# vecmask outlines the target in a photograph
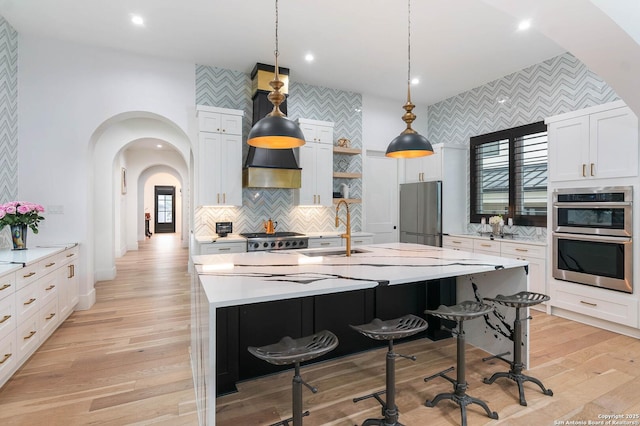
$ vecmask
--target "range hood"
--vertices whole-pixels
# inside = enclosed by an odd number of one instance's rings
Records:
[[[266,149],[249,146],[243,172],[243,187],[264,188],[301,188],[301,170],[299,166],[293,149]],[[257,63],[251,74],[253,110],[252,125],[271,112],[273,106],[267,97],[271,90],[268,82],[273,79],[274,71],[274,66]],[[286,96],[288,92],[288,81],[289,69],[279,67],[279,77],[285,84],[281,90]],[[279,106],[282,112],[287,115],[287,105],[286,100]]]

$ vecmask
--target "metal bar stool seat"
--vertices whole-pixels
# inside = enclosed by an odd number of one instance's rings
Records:
[[[484,298],[484,300],[494,302],[509,307],[516,308],[514,324],[511,337],[513,342],[513,362],[502,357],[511,354],[508,352],[482,359],[485,361],[496,358],[500,359],[510,365],[510,370],[507,372],[499,372],[495,373],[489,378],[484,378],[483,382],[487,384],[491,384],[497,379],[503,377],[514,381],[518,384],[520,405],[527,406],[527,404],[524,393],[523,383],[528,381],[537,384],[545,395],[553,396],[552,390],[545,388],[541,381],[533,377],[523,374],[524,365],[522,361],[522,321],[529,320],[533,318],[530,316],[521,320],[521,309],[529,307],[550,300],[549,296],[538,293],[524,291],[508,296],[498,295],[493,298]]]
[[[457,372],[457,376],[455,380],[445,375],[454,370],[454,366],[423,379],[427,382],[437,377],[441,377],[453,384],[454,392],[441,393],[437,395],[431,400],[427,400],[424,404],[428,407],[433,407],[439,402],[444,399],[448,399],[453,401],[459,405],[461,413],[462,426],[466,426],[467,422],[466,410],[466,406],[470,404],[476,404],[481,406],[490,418],[494,419],[498,419],[498,415],[496,411],[491,411],[485,402],[466,393],[468,385],[465,376],[465,342],[464,321],[474,319],[486,315],[494,310],[492,306],[484,303],[473,301],[465,301],[453,306],[447,306],[441,305],[437,310],[426,310],[425,313],[444,319],[457,322],[457,330],[447,330],[456,335],[457,349],[457,360],[456,364]]]
[[[329,331],[325,330],[309,336],[294,339],[288,336],[284,337],[277,343],[259,347],[248,347],[248,351],[258,358],[276,365],[285,365],[294,364],[295,372],[292,382],[292,417],[277,423],[270,425],[274,426],[280,425],[289,426],[289,422],[293,421],[293,426],[302,426],[302,418],[309,415],[309,411],[302,412],[302,384],[315,393],[319,390],[304,381],[300,375],[300,363],[322,356],[337,347],[338,343],[338,338]]]
[[[381,419],[366,419],[362,426],[374,425],[385,426],[403,426],[398,421],[399,415],[398,408],[395,403],[395,358],[402,357],[407,359],[416,360],[414,356],[401,355],[394,352],[393,345],[393,340],[411,336],[427,329],[428,325],[425,320],[414,315],[409,314],[405,316],[391,320],[383,321],[377,318],[369,323],[356,326],[350,324],[350,327],[367,337],[376,340],[384,340],[388,341],[388,350],[386,356],[386,386],[384,390],[353,399],[354,403],[370,398],[374,398],[382,405],[382,415],[385,417]],[[379,396],[386,393],[386,403]]]

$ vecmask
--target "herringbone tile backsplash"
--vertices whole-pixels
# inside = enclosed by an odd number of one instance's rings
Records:
[[[17,118],[17,70],[18,48],[18,34],[4,18],[0,17],[0,203],[11,201],[16,199],[18,192],[18,144],[17,135],[18,131]],[[7,229],[0,230],[0,247],[10,247],[10,235]]]
[[[243,207],[229,208],[206,207],[197,209],[195,213],[194,228],[196,235],[210,235],[215,233],[215,221],[232,221],[234,225],[234,232],[262,232],[262,221],[271,218],[278,222],[278,229],[296,232],[336,231],[334,219],[335,211],[332,207],[298,207],[293,204],[293,189],[268,189],[246,188],[243,191]],[[345,91],[290,82],[288,101],[288,117],[293,120],[303,118],[334,122],[334,141],[343,137],[350,139],[352,147],[362,148],[362,121],[360,111],[363,99],[360,94]],[[196,70],[196,101],[198,105],[205,105],[244,110],[245,114],[243,122],[243,156],[247,150],[246,137],[250,130],[252,113],[250,75],[242,73],[208,66],[197,65]],[[343,156],[335,155],[334,160],[334,171],[362,172],[362,156]],[[362,179],[334,179],[334,191],[339,191],[341,182],[350,185],[350,198],[362,198]],[[362,231],[362,210],[360,205],[352,205],[352,226],[354,231]]]

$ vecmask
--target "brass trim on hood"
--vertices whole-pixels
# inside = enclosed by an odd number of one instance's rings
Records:
[[[301,169],[284,169],[274,168],[252,167],[247,167],[243,169],[243,187],[266,188],[285,188],[296,189],[301,187]]]

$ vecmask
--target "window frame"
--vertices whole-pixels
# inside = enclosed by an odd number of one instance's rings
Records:
[[[513,218],[514,223],[518,226],[532,226],[547,227],[547,214],[543,215],[516,215],[516,174],[514,171],[516,159],[515,156],[515,142],[517,138],[521,138],[525,136],[542,132],[547,132],[547,127],[543,120],[542,121],[472,137],[470,139],[470,176],[469,180],[470,186],[470,223],[481,223],[481,218],[487,217],[487,214],[479,214],[477,202],[478,198],[478,176],[476,152],[475,148],[479,145],[502,140],[508,140],[509,144],[508,167],[509,171],[508,182],[509,187],[508,194],[509,199],[507,217]],[[547,157],[547,173],[548,171],[548,155]]]

